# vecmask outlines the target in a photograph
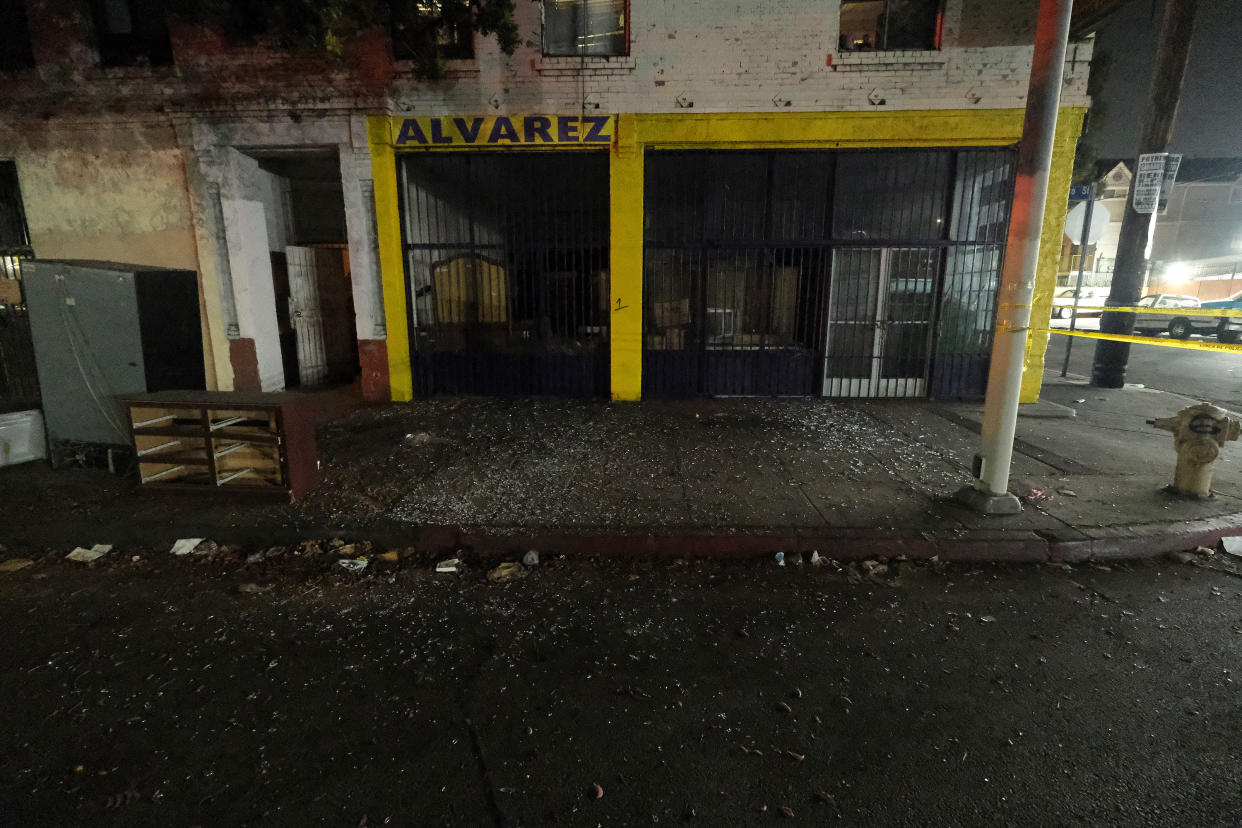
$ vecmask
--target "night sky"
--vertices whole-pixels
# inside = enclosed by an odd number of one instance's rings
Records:
[[[1171,151],[1198,157],[1242,157],[1242,4],[1235,0],[1200,0],[1193,41]],[[1140,122],[1151,74],[1151,62],[1155,51],[1159,6],[1152,0],[1133,0],[1102,23],[1097,32],[1096,52],[1109,56],[1106,81],[1096,100],[1104,105],[1103,112],[1091,114],[1088,139],[1100,158],[1132,156],[1136,152]]]

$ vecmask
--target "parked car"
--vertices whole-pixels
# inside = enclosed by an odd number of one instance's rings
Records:
[[[1076,288],[1067,288],[1056,293],[1053,300],[1052,317],[1058,319],[1072,315],[1076,292]],[[1109,293],[1109,288],[1091,287],[1083,287],[1078,304],[1085,307],[1102,306],[1105,302]],[[1101,312],[1097,311],[1079,311],[1077,315],[1081,318],[1095,316],[1099,316]]]
[[[1154,335],[1166,330],[1172,338],[1186,339],[1193,333],[1213,333],[1217,322],[1215,318],[1203,316],[1183,316],[1168,314],[1144,314],[1140,313],[1135,316],[1134,332],[1141,335]],[[1166,309],[1181,308],[1200,308],[1200,301],[1194,297],[1170,294],[1155,294],[1142,297],[1135,305],[1139,307],[1149,307]]]
[[[1238,342],[1242,335],[1242,318],[1234,317],[1218,317],[1210,320],[1217,336],[1221,342],[1230,343]],[[1242,290],[1225,299],[1202,302],[1202,308],[1237,310],[1242,310]]]

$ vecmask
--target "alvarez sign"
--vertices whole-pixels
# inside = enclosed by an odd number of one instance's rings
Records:
[[[615,121],[613,116],[535,116],[450,117],[406,117],[393,119],[394,146],[398,148],[473,146],[605,145],[612,143]]]

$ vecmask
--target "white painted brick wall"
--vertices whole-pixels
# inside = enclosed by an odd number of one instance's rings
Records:
[[[493,39],[476,36],[476,60],[452,64],[452,77],[433,85],[402,77],[393,85],[394,110],[424,114],[566,112],[588,109],[603,112],[743,112],[872,110],[879,109],[1018,108],[1024,105],[1033,46],[955,48],[952,40],[960,22],[961,0],[947,2],[944,51],[837,54],[839,4],[830,0],[632,0],[631,55],[626,58],[543,58],[540,49],[539,3],[519,3],[516,10],[524,41],[512,57],[500,53]],[[1062,105],[1085,105],[1090,43],[1072,44],[1062,96]],[[886,102],[877,106],[869,100],[876,89]],[[1004,4],[995,4],[995,15],[1005,16]]]

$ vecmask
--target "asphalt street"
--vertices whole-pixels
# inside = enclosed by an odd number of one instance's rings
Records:
[[[243,568],[159,557],[103,567],[58,562],[0,575],[0,824],[17,826],[576,826],[834,824],[877,826],[955,825],[1237,826],[1242,802],[1236,771],[1242,761],[1242,711],[1234,674],[1242,657],[1242,580],[1214,558],[1095,567],[915,566],[839,568],[750,563],[545,561],[511,584],[490,583],[477,563],[454,575],[436,575],[425,564],[373,566],[356,576],[335,567],[308,578],[287,576],[287,560]]]
[[[1206,400],[1236,411],[1242,411],[1242,354],[1190,350],[1154,345],[1134,345],[1132,349],[1126,380],[1193,398]],[[1071,349],[1069,373],[1090,377],[1096,341],[1084,338],[1076,338]],[[1047,352],[1046,367],[1060,373],[1070,336],[1052,334]],[[1086,330],[1098,330],[1098,318],[1079,320],[1078,328]],[[1053,328],[1068,328],[1068,320],[1053,320]],[[1202,337],[1195,335],[1190,341],[1216,342],[1215,337]]]

